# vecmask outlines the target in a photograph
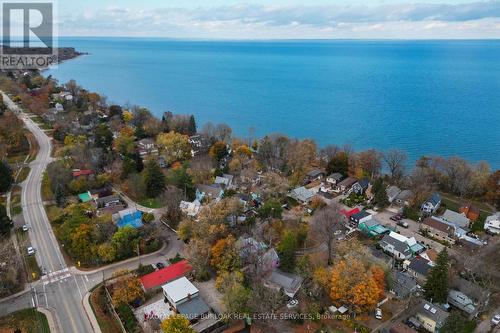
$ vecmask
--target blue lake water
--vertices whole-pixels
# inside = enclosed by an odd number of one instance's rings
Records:
[[[238,136],[249,136],[249,129],[254,127],[257,137],[272,132],[282,132],[294,137],[315,139],[321,147],[327,144],[350,144],[357,149],[375,148],[380,149],[400,148],[407,151],[411,161],[422,155],[459,155],[472,161],[487,160],[494,168],[500,168],[500,41],[251,41],[186,41],[155,39],[113,38],[62,38],[59,45],[72,47],[90,54],[66,62],[47,72],[63,82],[73,79],[87,89],[105,94],[109,101],[146,106],[159,117],[166,109],[176,113],[195,114],[199,127],[207,121],[228,123]]]

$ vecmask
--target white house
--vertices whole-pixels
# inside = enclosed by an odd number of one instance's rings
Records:
[[[162,286],[163,294],[168,301],[175,307],[181,304],[186,302],[195,297],[199,295],[199,291],[185,276],[168,283]]]
[[[334,186],[343,178],[342,174],[338,173],[334,173],[327,176],[326,181],[326,182],[332,186]]]
[[[195,199],[193,202],[181,201],[179,205],[180,208],[183,213],[190,217],[195,217],[198,213],[201,207],[201,203],[197,200]]]
[[[392,255],[395,259],[400,260],[405,260],[411,258],[412,254],[411,248],[408,243],[409,239],[406,237],[391,231],[391,232],[383,237],[379,244],[384,251]]]
[[[426,213],[431,214],[435,213],[437,211],[441,204],[441,197],[439,193],[435,192],[422,204],[421,209],[422,211]]]
[[[498,212],[494,214],[487,217],[485,221],[484,228],[485,231],[494,234],[500,234],[500,212]]]

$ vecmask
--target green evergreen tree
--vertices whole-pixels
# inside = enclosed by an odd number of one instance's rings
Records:
[[[0,161],[0,193],[5,192],[9,190],[12,184],[14,179],[13,180],[12,170],[8,164],[4,161]]]
[[[425,291],[424,295],[427,300],[436,303],[446,303],[449,289],[449,276],[448,272],[449,266],[449,257],[446,248],[440,252],[436,261],[436,265],[430,269],[425,286]]]
[[[470,321],[457,312],[452,312],[446,320],[444,325],[438,332],[445,333],[470,333],[474,332],[477,323],[473,320]]]
[[[380,208],[384,208],[388,206],[390,203],[388,199],[385,185],[382,179],[378,178],[379,179],[376,179],[372,187],[372,192],[374,195],[374,201],[376,205]]]
[[[147,161],[144,171],[144,180],[146,188],[146,194],[149,198],[153,198],[159,196],[165,190],[166,186],[166,182],[165,177],[158,163],[153,160]]]
[[[192,136],[196,134],[197,132],[197,128],[194,116],[192,114],[189,119],[188,132],[189,135]]]
[[[61,207],[64,206],[65,202],[66,202],[65,197],[66,193],[65,192],[64,186],[58,183],[56,187],[55,195],[55,199],[57,206]]]
[[[336,172],[340,173],[344,176],[348,175],[349,166],[349,162],[347,153],[343,152],[339,152],[328,162],[327,167],[327,172],[328,174]]]
[[[1,235],[5,235],[9,233],[12,226],[13,225],[11,219],[7,216],[6,209],[4,205],[0,204],[0,233]]]
[[[297,246],[297,241],[295,233],[289,230],[290,231],[286,231],[277,248],[278,250],[280,261],[280,269],[287,272],[291,272],[294,270],[296,262],[295,253]]]

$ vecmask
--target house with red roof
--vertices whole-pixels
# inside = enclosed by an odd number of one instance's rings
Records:
[[[192,267],[186,259],[164,268],[158,270],[140,277],[141,282],[145,291],[154,290],[152,289],[160,288],[161,286],[184,276],[192,270]]]
[[[351,216],[360,212],[360,210],[359,208],[355,208],[349,211],[345,211],[347,210],[343,209],[341,211],[340,210],[341,214],[345,215],[348,220],[350,220]]]

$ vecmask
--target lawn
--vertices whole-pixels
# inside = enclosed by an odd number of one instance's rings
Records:
[[[25,309],[13,313],[4,317],[0,318],[0,333],[11,333],[18,329],[23,333],[50,333],[50,331],[47,319],[45,315],[33,309]]]
[[[116,318],[108,308],[108,303],[105,295],[102,286],[93,290],[90,297],[90,304],[95,316],[96,316],[98,323],[102,333],[110,333],[121,332],[120,324]]]
[[[145,198],[147,199],[143,199],[138,202],[141,205],[145,207],[152,208],[161,208],[162,206],[162,204],[159,199],[155,198]]]

